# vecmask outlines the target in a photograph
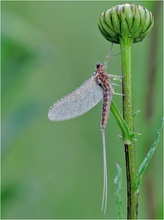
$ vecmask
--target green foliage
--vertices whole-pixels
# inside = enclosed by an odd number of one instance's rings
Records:
[[[154,23],[154,19],[152,13],[142,6],[133,4],[123,4],[114,6],[101,14],[99,20],[98,26],[101,33],[107,40],[111,42],[120,44],[121,51],[122,65],[122,81],[123,103],[123,118],[125,119],[120,119],[120,114],[114,114],[123,134],[124,147],[125,153],[126,170],[127,184],[127,219],[138,219],[138,197],[139,193],[136,193],[136,182],[137,180],[137,191],[142,181],[142,176],[146,168],[149,163],[159,141],[159,136],[160,130],[158,133],[157,139],[148,154],[143,163],[141,164],[138,176],[136,180],[136,146],[133,138],[136,134],[134,132],[133,108],[132,83],[132,47],[133,43],[141,42],[145,36],[149,33],[152,28]]]
[[[131,134],[127,125],[125,121],[119,111],[119,110],[113,101],[111,103],[111,111],[113,114],[122,132],[123,137],[122,138],[124,142],[125,143],[131,144],[129,143],[131,143],[133,138],[133,134]]]
[[[137,176],[136,183],[136,191],[137,195],[139,193],[139,189],[140,189],[143,177],[143,175],[146,169],[150,162],[153,155],[154,154],[159,142],[160,136],[163,128],[164,122],[164,117],[162,121],[162,122],[158,130],[157,131],[157,132],[155,140],[146,156],[140,166],[139,169]]]
[[[117,174],[114,179],[115,189],[115,198],[116,204],[117,214],[117,218],[119,219],[123,219],[122,204],[123,200],[122,202],[122,192],[123,188],[122,183],[122,170],[118,164],[116,164],[117,170]]]

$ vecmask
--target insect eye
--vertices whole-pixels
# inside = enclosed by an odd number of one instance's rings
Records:
[[[98,68],[99,70],[101,63],[97,63],[96,66],[97,70]]]

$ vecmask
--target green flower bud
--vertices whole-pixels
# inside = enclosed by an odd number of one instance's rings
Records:
[[[134,43],[142,41],[144,37],[148,34],[153,26],[154,22],[154,17],[153,19],[152,13],[142,6],[133,4],[124,4],[122,5],[118,5],[111,8],[101,14],[99,20],[98,26],[100,31],[105,38],[109,41],[113,42],[114,43],[120,43],[120,38],[122,38],[125,36],[132,39]]]

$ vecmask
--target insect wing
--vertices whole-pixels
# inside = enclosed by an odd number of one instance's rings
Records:
[[[53,121],[59,121],[66,120],[77,117],[85,113],[91,109],[93,107],[102,99],[103,95],[103,91],[101,87],[96,83],[95,78],[93,75],[90,79],[85,82],[78,88],[74,91],[68,95],[64,97],[59,100],[49,109],[48,118]]]

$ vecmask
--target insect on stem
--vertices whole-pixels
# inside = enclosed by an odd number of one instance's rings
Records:
[[[95,106],[102,99],[102,113],[101,130],[102,134],[103,152],[103,169],[104,167],[103,176],[103,182],[102,205],[102,211],[105,215],[107,207],[107,169],[106,148],[105,133],[105,129],[110,111],[110,106],[112,98],[112,94],[114,93],[110,79],[114,75],[107,74],[106,69],[108,65],[108,61],[111,56],[110,55],[111,49],[112,51],[113,44],[112,44],[104,63],[104,67],[101,63],[96,63],[96,69],[93,74],[91,78],[85,82],[78,88],[74,91],[68,95],[55,102],[53,106],[49,110],[48,114],[48,118],[52,121],[59,121],[68,120],[79,116],[85,113]]]

